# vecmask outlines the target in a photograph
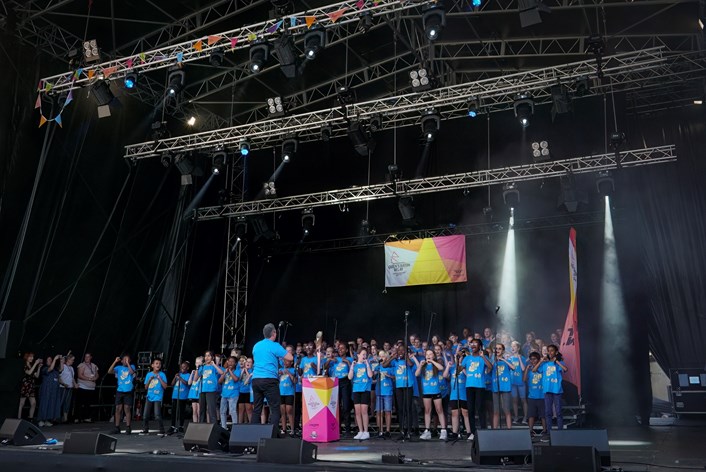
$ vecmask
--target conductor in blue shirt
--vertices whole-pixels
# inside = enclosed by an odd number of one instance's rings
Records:
[[[252,378],[252,385],[254,405],[250,424],[257,424],[260,420],[264,399],[266,399],[270,408],[269,424],[280,425],[280,395],[278,371],[281,359],[293,361],[293,356],[286,349],[276,342],[277,332],[274,324],[268,323],[263,328],[264,339],[255,344],[252,351],[254,363]]]

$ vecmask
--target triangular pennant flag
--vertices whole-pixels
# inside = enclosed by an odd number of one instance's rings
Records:
[[[203,44],[202,40],[198,40],[193,46],[193,48],[197,51],[201,52],[203,48]]]
[[[40,115],[40,119],[39,128],[41,128],[45,123],[46,125],[47,119],[43,116],[45,115]]]
[[[330,19],[332,23],[334,23],[338,20],[340,19],[347,9],[347,7],[344,7],[339,10],[335,12],[328,14],[328,16]]]
[[[356,4],[356,6],[359,8],[357,9],[361,9],[363,8],[365,4],[365,0],[358,0]]]
[[[61,115],[59,113],[54,119],[54,120],[59,126],[63,128]]]
[[[73,99],[73,90],[69,90],[67,97],[64,104],[64,107],[68,105]]]
[[[218,42],[222,39],[224,39],[220,36],[214,35],[209,35],[207,41],[208,45],[210,46]]]
[[[74,80],[78,80],[83,73],[83,69],[79,67],[75,72],[74,75]]]
[[[183,52],[178,52],[176,56],[177,62],[179,63],[183,62]]]
[[[146,61],[146,56],[144,52],[141,52],[139,55],[139,57],[144,64]]]
[[[230,39],[231,49],[234,49],[236,45],[238,42],[238,38],[232,38]]]
[[[43,80],[40,80],[37,88],[37,91],[41,91],[43,88]]]
[[[297,23],[297,18],[295,17],[290,17],[290,27],[295,27]]]
[[[51,83],[46,83],[45,86],[45,91],[47,92],[51,91],[52,87],[53,87]]]
[[[278,30],[281,26],[283,22],[281,19],[280,21],[273,25],[269,28],[266,31],[271,34]]]
[[[41,107],[41,97],[38,93],[34,108],[36,109]]]
[[[133,68],[134,61],[133,58],[128,58],[126,62],[127,68]]]
[[[254,42],[257,38],[257,35],[254,33],[250,33],[249,35],[248,33],[247,39],[252,42],[253,40]]]
[[[316,17],[312,16],[309,16],[305,17],[305,22],[308,28],[312,28],[311,27],[314,23],[316,21]]]
[[[114,67],[111,67],[103,69],[103,75],[106,79],[111,75],[117,71],[117,67],[116,66],[112,66]]]
[[[95,73],[95,71],[94,69],[90,69],[89,71],[88,69],[88,79],[90,80],[94,77]]]

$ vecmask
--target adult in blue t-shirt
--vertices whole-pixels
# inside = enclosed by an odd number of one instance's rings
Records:
[[[126,425],[126,432],[131,434],[131,411],[134,401],[133,392],[134,388],[133,384],[135,373],[135,366],[131,364],[129,355],[124,355],[121,357],[117,357],[110,367],[107,373],[116,375],[117,385],[117,389],[115,397],[115,426],[112,434],[119,434],[121,418],[124,412]]]
[[[552,344],[547,347],[547,357],[539,362],[537,366],[533,367],[533,372],[542,372],[542,378],[545,406],[545,417],[547,421],[547,428],[551,428],[552,413],[556,414],[558,429],[563,429],[563,418],[561,408],[561,399],[563,391],[562,386],[563,374],[567,369],[567,367],[557,346]]]
[[[269,323],[263,327],[264,339],[255,344],[253,351],[254,368],[252,378],[252,387],[254,403],[253,412],[251,419],[251,424],[259,424],[265,398],[270,408],[270,415],[269,420],[270,424],[279,425],[281,416],[280,410],[279,369],[280,359],[293,361],[293,356],[280,344],[276,342],[277,330],[273,324]]]

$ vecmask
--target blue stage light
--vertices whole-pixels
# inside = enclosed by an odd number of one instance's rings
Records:
[[[472,6],[476,8],[479,8],[481,5],[482,1],[480,0],[472,0]]]

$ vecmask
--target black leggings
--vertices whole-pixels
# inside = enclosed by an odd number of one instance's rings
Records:
[[[410,433],[413,426],[413,416],[414,412],[413,405],[413,387],[407,387],[405,388],[401,387],[395,389],[395,393],[396,399],[398,420],[400,425],[400,430],[403,432]]]
[[[208,411],[209,423],[218,423],[217,406],[217,402],[218,392],[201,392],[199,399],[199,422],[203,423],[207,423],[207,413]]]
[[[351,425],[351,414],[352,392],[352,384],[349,378],[339,378],[339,402],[341,414],[341,425],[345,427],[346,431],[350,433]]]
[[[186,411],[187,403],[190,403],[190,400],[186,399],[182,400],[172,399],[172,427],[176,427],[183,428],[186,417]]]
[[[485,411],[484,400],[485,388],[468,387],[466,388],[467,396],[467,406],[469,414],[469,420],[471,428],[471,433],[475,435],[476,431],[475,414],[478,413],[481,428],[486,429],[487,425]]]

